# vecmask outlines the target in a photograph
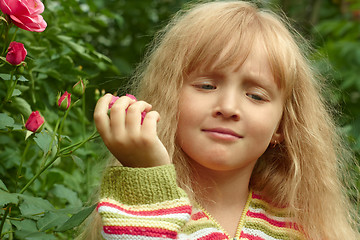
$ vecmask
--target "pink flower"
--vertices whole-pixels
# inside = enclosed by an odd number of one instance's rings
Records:
[[[141,124],[143,124],[143,121],[145,117],[146,113],[144,110],[141,114],[142,119],[141,120]],[[136,101],[137,101],[136,97],[130,94],[126,94],[126,96]]]
[[[43,18],[40,14],[44,11],[44,7],[43,3],[39,0],[0,0],[0,8],[3,13],[9,15],[15,25],[25,30],[29,31],[40,32],[44,31],[47,25]]]
[[[109,104],[108,109],[110,109],[116,101],[116,100],[120,98],[117,96],[112,96],[111,102]]]
[[[137,101],[137,100],[135,96],[130,94],[126,94],[126,96],[136,101]]]
[[[113,105],[118,98],[119,100],[119,97],[117,96],[112,96],[111,103],[110,101],[109,106],[108,108],[110,109]],[[146,113],[144,110],[141,114],[142,119],[141,120],[141,124],[143,124],[143,121],[145,117]],[[130,94],[126,94],[126,96],[136,101],[137,101],[136,97]],[[126,111],[127,113],[127,108]]]
[[[8,48],[8,52],[6,56],[6,61],[13,65],[19,65],[25,58],[27,54],[27,52],[22,43],[16,42],[12,41],[14,42],[11,42]]]
[[[42,117],[38,111],[35,111],[31,113],[27,121],[26,120],[25,128],[32,132],[40,132],[45,122],[44,118]]]
[[[71,94],[66,91],[65,92],[58,100],[58,105],[60,109],[64,111],[68,109],[71,103]]]

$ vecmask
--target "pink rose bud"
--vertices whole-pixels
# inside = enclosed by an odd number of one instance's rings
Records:
[[[25,128],[30,131],[33,132],[40,132],[45,122],[44,118],[42,117],[38,111],[35,111],[31,113],[27,121],[26,120]]]
[[[135,96],[130,94],[126,94],[126,96],[136,101],[137,101],[136,97]],[[145,117],[146,113],[144,110],[141,114],[142,119],[141,120],[141,124],[143,124],[143,121]]]
[[[85,92],[86,85],[82,79],[76,83],[73,87],[73,94],[78,97],[81,97]]]
[[[25,58],[27,54],[27,52],[22,43],[16,42],[14,41],[10,43],[8,48],[8,52],[6,56],[6,61],[13,65],[19,65]],[[0,0],[1,3],[2,0]]]
[[[120,98],[117,96],[112,96],[111,102],[109,104],[108,109],[110,109],[116,101],[116,100]]]
[[[44,11],[44,7],[43,3],[39,0],[0,0],[0,8],[2,12],[10,16],[13,23],[18,27],[25,30],[29,31],[40,32],[44,31],[47,25],[43,18],[40,14]]]
[[[118,98],[119,100],[119,97],[117,96],[112,96],[111,103],[110,101],[109,106],[108,108],[110,109],[113,105]],[[141,124],[142,124],[145,117],[146,113],[144,110],[141,114],[142,119],[141,120]],[[126,96],[136,101],[137,101],[136,97],[130,94],[126,94]],[[126,111],[127,113],[127,108]]]
[[[126,94],[126,96],[136,101],[137,101],[137,100],[135,96],[130,94]]]
[[[58,100],[58,105],[61,110],[66,111],[69,107],[71,103],[71,94],[66,91],[65,92]]]

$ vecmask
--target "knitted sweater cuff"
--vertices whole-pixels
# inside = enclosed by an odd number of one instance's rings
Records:
[[[186,196],[185,192],[177,186],[175,169],[173,165],[164,165],[162,166],[147,168],[134,168],[115,166],[117,167],[109,167],[105,172],[101,188],[101,198],[110,198],[122,203],[132,205],[152,204],[181,198]]]

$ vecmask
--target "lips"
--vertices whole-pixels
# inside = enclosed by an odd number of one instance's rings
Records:
[[[215,134],[216,134],[222,135],[227,136],[225,135],[237,138],[241,138],[243,137],[234,131],[230,129],[226,128],[212,128],[208,129],[204,129],[201,131]]]

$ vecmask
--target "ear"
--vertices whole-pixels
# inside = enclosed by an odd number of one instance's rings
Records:
[[[280,132],[275,132],[272,137],[270,142],[272,143],[270,144],[276,144],[274,145],[281,143],[284,139],[283,134]]]
[[[279,121],[281,122],[279,123],[276,130],[273,134],[270,142],[272,143],[270,144],[275,144],[275,145],[282,142],[284,139],[282,124],[280,123],[283,121]]]

